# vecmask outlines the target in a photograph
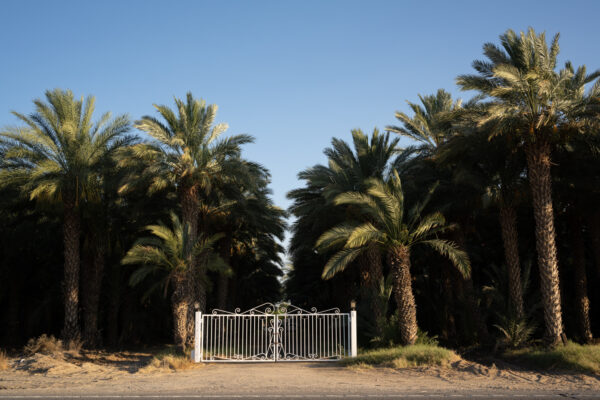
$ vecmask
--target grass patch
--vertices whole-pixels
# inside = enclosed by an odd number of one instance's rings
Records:
[[[141,369],[142,372],[150,372],[158,370],[168,370],[175,371],[191,369],[198,365],[191,360],[191,350],[183,354],[181,352],[176,346],[169,346],[165,348],[154,352],[153,356],[148,365]]]
[[[4,350],[0,350],[0,371],[3,371],[9,369],[9,360],[7,355],[5,351]]]
[[[516,350],[509,350],[503,353],[504,357],[512,361],[516,361],[533,368],[537,368],[549,370],[559,370],[591,373],[600,374],[600,345],[582,345],[571,342],[564,346],[558,346],[552,349],[530,347]]]
[[[366,351],[354,358],[343,359],[343,363],[347,365],[363,368],[367,366],[378,366],[396,368],[405,368],[423,366],[446,366],[451,362],[459,359],[458,355],[451,350],[440,347],[434,344],[416,344],[412,346],[384,348]]]

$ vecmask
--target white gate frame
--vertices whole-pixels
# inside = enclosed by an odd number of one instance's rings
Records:
[[[290,305],[266,303],[241,313],[239,308],[232,312],[215,309],[211,314],[204,314],[199,311],[195,312],[195,331],[194,350],[192,350],[192,360],[197,363],[202,362],[247,362],[310,361],[337,361],[346,356],[357,357],[357,315],[355,309],[348,313],[342,313],[336,308],[319,312],[314,308],[309,311]],[[207,328],[213,332],[212,340],[215,341],[215,333],[221,335],[216,330],[224,325],[213,326],[215,320],[223,324],[223,320],[233,322],[237,321],[243,324],[243,320],[262,323],[267,332],[268,340],[264,353],[256,357],[252,356],[245,358],[236,354],[227,358],[214,358],[203,353],[205,346],[204,339],[204,333]],[[304,354],[291,354],[285,351],[291,344],[286,342],[286,331],[292,338],[291,329],[298,335],[296,323],[300,323],[304,327],[302,321],[310,321],[312,316],[312,332],[301,331],[303,335],[309,335],[309,343],[312,339],[313,354],[302,348]],[[317,334],[330,335],[333,328],[339,336],[333,344],[342,347],[333,354],[328,353],[326,357],[320,357],[321,352],[314,352],[315,341],[319,341]],[[347,318],[347,332],[344,333],[343,325]],[[237,334],[238,346],[241,334]],[[270,350],[272,355],[267,355]]]

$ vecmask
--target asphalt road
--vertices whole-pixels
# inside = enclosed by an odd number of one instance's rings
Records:
[[[373,395],[366,394],[346,395],[317,395],[313,394],[307,395],[298,394],[294,395],[290,394],[281,395],[268,393],[247,395],[242,394],[236,395],[211,395],[189,394],[164,394],[112,395],[99,394],[63,395],[59,394],[35,395],[3,396],[0,392],[0,400],[7,399],[23,400],[54,399],[84,399],[107,400],[122,399],[149,400],[166,399],[189,400],[213,399],[219,400],[261,399],[278,400],[296,399],[305,400],[336,400],[351,399],[386,400],[417,399],[421,400],[434,399],[453,399],[458,400],[465,399],[492,399],[496,400],[521,399],[551,400],[564,399],[600,399],[600,393],[545,393],[517,392],[513,391],[508,393],[431,393],[423,392],[417,393]]]

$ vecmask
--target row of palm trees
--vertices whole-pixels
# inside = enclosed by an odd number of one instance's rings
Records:
[[[304,185],[288,194],[294,219],[289,249],[292,266],[282,288],[281,248],[286,212],[272,205],[267,169],[242,157],[242,147],[253,139],[246,135],[223,136],[228,126],[215,123],[217,108],[194,98],[175,99],[175,108],[155,104],[158,117],[146,116],[133,123],[125,116],[103,115],[94,123],[94,98],[76,99],[69,90],[46,91],[45,100],[35,100],[33,114],[14,113],[23,125],[0,130],[0,214],[3,218],[0,275],[0,320],[8,326],[6,337],[30,336],[51,330],[55,303],[63,304],[62,336],[67,340],[83,339],[88,346],[160,340],[164,320],[172,320],[174,342],[183,349],[192,341],[194,309],[227,308],[286,298],[301,306],[346,306],[352,298],[359,297],[362,339],[377,344],[417,342],[423,328],[450,344],[489,344],[497,330],[512,344],[523,343],[538,324],[550,346],[565,341],[565,329],[583,342],[592,341],[597,298],[588,289],[592,263],[600,272],[599,149],[600,75],[569,63],[557,70],[558,35],[548,44],[544,35],[531,30],[518,34],[510,30],[500,36],[500,45],[484,44],[485,60],[472,63],[476,73],[457,77],[458,87],[477,94],[464,104],[443,90],[409,104],[412,114],[396,112],[397,124],[369,135],[354,129],[351,144],[335,138],[325,153],[329,162],[299,172]],[[64,261],[62,283],[56,277],[56,263]],[[400,137],[411,139],[412,146],[400,148]],[[64,257],[55,253],[58,246],[64,248]],[[53,234],[62,226],[62,238]],[[170,305],[161,300],[170,294]],[[142,134],[131,134],[135,126]]]
[[[135,285],[147,280],[154,282],[151,287],[163,285],[165,294],[170,290],[175,343],[184,348],[192,338],[194,309],[205,309],[211,282],[209,271],[219,282],[219,307],[226,307],[231,274],[236,273],[233,257],[254,258],[254,269],[268,270],[277,287],[281,247],[277,242],[283,235],[285,213],[273,205],[270,199],[268,171],[260,165],[244,159],[241,153],[242,146],[254,140],[248,135],[221,136],[227,130],[227,124],[214,124],[217,107],[196,99],[189,93],[184,101],[175,98],[175,109],[156,105],[160,119],[147,115],[132,125],[124,114],[112,119],[108,112],[93,123],[94,97],[77,100],[71,91],[57,90],[46,91],[46,100],[34,100],[35,110],[31,115],[13,113],[24,123],[23,127],[9,128],[0,132],[1,163],[0,182],[4,190],[15,189],[19,193],[41,204],[60,204],[63,229],[64,267],[63,289],[64,317],[62,336],[65,340],[81,339],[80,309],[83,309],[83,340],[91,346],[99,343],[98,314],[106,252],[118,243],[119,227],[110,222],[122,211],[131,213],[122,223],[135,224],[141,197],[148,201],[141,212],[152,213],[152,208],[161,208],[163,216],[170,215],[171,225],[157,224],[145,226],[151,237],[142,237],[122,256],[122,263],[141,266],[130,275],[129,283]],[[132,126],[145,133],[143,138],[130,134]],[[79,276],[82,263],[87,265],[84,276]],[[81,256],[82,248],[90,256],[84,261]],[[80,289],[84,291],[83,304],[80,300]]]
[[[549,346],[565,341],[556,239],[555,214],[552,183],[561,187],[561,204],[567,211],[574,244],[570,250],[574,259],[578,336],[587,343],[592,339],[585,266],[585,248],[582,230],[583,197],[598,199],[595,184],[600,163],[595,153],[600,117],[600,70],[588,74],[584,65],[575,69],[570,62],[557,70],[558,34],[548,44],[544,35],[530,29],[517,35],[512,29],[500,36],[500,46],[488,42],[483,47],[486,60],[472,62],[476,73],[458,76],[457,83],[460,89],[477,93],[466,105],[454,100],[442,89],[434,95],[420,97],[421,104],[408,103],[414,114],[395,113],[400,125],[387,126],[384,136],[375,130],[370,138],[358,130],[352,132],[354,148],[336,138],[325,152],[330,165],[317,165],[298,174],[306,186],[288,193],[293,202],[291,211],[296,217],[290,251],[295,268],[287,284],[289,290],[302,302],[300,291],[310,287],[300,277],[318,269],[318,263],[326,263],[321,275],[327,280],[352,265],[358,270],[358,278],[349,271],[342,280],[359,282],[361,297],[371,303],[375,328],[373,336],[381,336],[386,319],[381,313],[380,293],[386,293],[382,270],[391,276],[401,343],[412,344],[417,340],[417,317],[413,285],[425,286],[433,281],[427,266],[416,280],[411,271],[411,251],[415,244],[426,244],[448,259],[460,274],[448,270],[441,259],[433,258],[443,269],[438,281],[442,288],[444,336],[453,330],[457,316],[447,309],[457,298],[461,299],[480,344],[489,342],[490,335],[482,307],[485,296],[485,280],[478,276],[482,289],[475,287],[470,262],[477,256],[477,269],[490,269],[493,258],[486,250],[469,251],[469,238],[486,234],[473,228],[489,229],[490,223],[482,225],[475,220],[490,212],[490,204],[495,206],[505,256],[499,262],[505,265],[510,314],[518,325],[526,322],[526,311],[535,305],[525,303],[517,217],[526,197],[530,199],[535,226],[535,247],[546,339]],[[576,178],[568,171],[578,157],[586,157],[592,166]],[[391,133],[412,139],[416,145],[401,149]],[[599,231],[596,220],[585,227],[592,232]],[[431,262],[431,256],[421,255],[419,262]],[[552,164],[560,160],[560,171]],[[575,186],[579,192],[568,193]],[[431,282],[419,284],[419,279]]]

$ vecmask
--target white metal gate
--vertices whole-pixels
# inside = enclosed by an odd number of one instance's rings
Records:
[[[266,362],[289,361],[335,361],[345,357],[356,357],[356,311],[342,313],[336,308],[319,312],[314,308],[309,311],[290,305],[275,305],[271,303],[266,303],[241,313],[239,308],[232,312],[213,310],[211,314],[196,313],[195,349],[192,356],[195,362]]]

